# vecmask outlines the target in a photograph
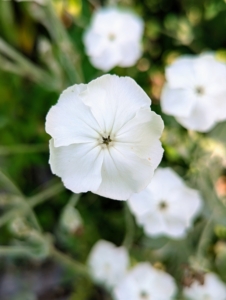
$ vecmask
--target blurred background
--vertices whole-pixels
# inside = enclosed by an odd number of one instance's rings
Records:
[[[83,268],[92,245],[99,239],[106,239],[120,246],[126,237],[132,239],[130,250],[132,265],[137,261],[149,261],[167,269],[176,279],[180,289],[184,280],[188,280],[187,268],[192,264],[203,262],[217,273],[226,281],[226,174],[225,170],[226,122],[220,123],[208,133],[204,134],[188,131],[179,125],[173,117],[162,114],[159,103],[160,94],[164,81],[164,68],[176,57],[183,54],[198,54],[204,51],[216,51],[217,55],[222,61],[226,61],[226,3],[222,0],[142,0],[103,1],[99,0],[6,1],[0,0],[0,256],[0,300],[110,300],[110,295],[101,288],[94,285],[87,277]],[[82,195],[80,199],[64,188],[59,178],[51,174],[49,163],[48,142],[50,137],[45,132],[45,117],[50,107],[55,104],[62,90],[73,84],[82,82],[86,83],[104,73],[94,68],[85,53],[82,37],[96,8],[107,5],[118,5],[133,11],[144,20],[145,28],[143,39],[143,55],[133,67],[125,68],[115,67],[110,73],[134,78],[152,99],[152,109],[162,116],[165,126],[162,142],[166,153],[160,166],[170,166],[185,179],[189,186],[200,190],[206,202],[201,217],[197,219],[194,227],[184,240],[174,241],[164,237],[152,239],[144,236],[143,230],[135,225],[133,218],[126,210],[123,202],[106,199],[90,193]],[[160,251],[167,242],[166,253]],[[198,246],[200,256],[194,258]],[[128,226],[133,227],[133,233],[128,232]],[[212,210],[216,213],[209,222]],[[78,265],[71,258],[77,259]]]

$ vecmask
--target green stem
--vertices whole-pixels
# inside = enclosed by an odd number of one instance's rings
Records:
[[[213,227],[214,211],[211,216],[206,223],[206,224],[202,232],[198,245],[197,249],[196,256],[198,260],[204,260],[202,259],[206,257],[206,251],[208,247],[211,242],[211,239],[213,231]]]
[[[17,256],[19,255],[24,256],[24,254],[27,254],[27,250],[25,248],[21,247],[17,247],[5,246],[1,246],[0,249],[0,256],[9,256],[13,255]]]
[[[81,66],[80,62],[81,60],[77,50],[71,41],[67,32],[61,22],[57,16],[52,4],[50,0],[46,6],[46,13],[47,11],[46,17],[49,19],[47,23],[46,20],[42,20],[47,27],[52,37],[58,48],[59,52],[59,59],[61,62],[62,67],[67,75],[69,80],[70,84],[80,83],[84,82],[84,77]]]
[[[28,60],[22,55],[5,42],[1,37],[0,40],[0,53],[8,57],[15,62],[16,67],[20,69],[23,74],[20,75],[28,76],[32,79],[49,88],[49,89],[58,90],[58,88],[57,84],[54,80],[53,76],[52,76],[45,71],[38,67]]]
[[[27,202],[26,200],[26,206],[15,208],[4,214],[0,219],[0,227],[2,226],[13,219],[14,217],[18,215],[22,215],[26,214],[31,211],[31,209],[37,205],[41,204],[41,203],[57,194],[58,194],[64,190],[63,185],[60,183],[50,187],[36,195],[30,198],[29,197]]]
[[[70,269],[77,273],[89,278],[89,274],[87,269],[86,266],[78,262],[72,258],[62,252],[58,250],[53,246],[52,246],[50,250],[50,256],[51,256],[58,262]]]
[[[23,197],[23,195],[21,191],[19,189],[13,182],[10,178],[1,171],[0,172],[0,181],[2,185],[12,193],[12,194],[17,195],[21,197]]]
[[[49,148],[45,145],[47,144],[41,144],[39,145],[26,145],[8,146],[0,146],[0,155],[8,155],[22,153],[24,154],[25,153],[44,152],[46,152],[48,149]]]
[[[126,234],[124,239],[123,244],[125,247],[130,248],[132,245],[134,237],[134,222],[133,217],[128,206],[127,202],[125,202],[124,211],[125,209],[125,218]]]

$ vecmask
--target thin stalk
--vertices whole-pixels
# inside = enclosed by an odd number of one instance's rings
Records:
[[[125,224],[126,230],[125,239],[124,237],[123,245],[129,249],[132,246],[134,237],[134,222],[133,217],[129,209],[127,202],[125,202],[124,210],[125,214]]]
[[[201,260],[206,257],[205,253],[208,247],[211,242],[212,232],[213,234],[213,229],[214,211],[211,216],[206,223],[206,224],[202,232],[198,245],[197,249],[196,256],[198,260]]]
[[[70,84],[79,83],[84,82],[84,77],[81,66],[80,62],[81,60],[77,50],[71,41],[68,34],[63,25],[57,16],[52,4],[50,0],[46,6],[47,15],[48,21],[44,20],[44,24],[47,26],[49,31],[58,47],[59,53],[59,58],[61,62],[62,67],[65,71],[68,77]]]
[[[30,207],[35,207],[35,206],[40,204],[46,200],[58,194],[64,190],[64,185],[63,187],[62,183],[58,183],[52,186],[51,186],[43,191],[32,197],[28,198],[28,203]]]
[[[47,87],[50,89],[56,90],[58,89],[57,84],[54,80],[53,76],[52,76],[45,71],[41,69],[28,60],[22,55],[17,51],[9,45],[1,38],[0,39],[0,52],[7,57],[14,61],[17,68],[20,68],[23,73],[23,74],[20,75],[28,76],[34,80]]]
[[[89,278],[89,274],[87,269],[86,266],[75,260],[69,256],[58,250],[53,246],[52,246],[50,250],[50,256],[51,256],[58,262],[70,269],[74,271],[74,272]]]
[[[39,145],[25,145],[7,146],[0,146],[0,155],[9,155],[21,153],[32,153],[41,152],[45,152],[49,149],[48,148],[46,144],[41,144]]]
[[[9,256],[14,255],[12,256],[16,255],[15,256],[21,255],[24,256],[24,254],[27,254],[27,250],[23,247],[19,247],[5,246],[1,246],[0,249],[0,256]]]
[[[57,194],[58,194],[64,190],[63,185],[60,183],[57,184],[52,186],[43,191],[36,195],[27,199],[29,200],[27,201],[26,202],[27,205],[23,205],[23,207],[21,207],[15,208],[4,214],[0,219],[0,227],[2,226],[13,219],[15,216],[20,215],[24,215],[31,211],[32,208],[40,204]]]

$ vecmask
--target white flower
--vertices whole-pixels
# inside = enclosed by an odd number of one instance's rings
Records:
[[[163,151],[159,138],[163,129],[162,118],[150,110],[150,99],[132,78],[126,77],[120,77],[113,75],[105,75],[87,84],[74,85],[65,90],[61,95],[56,105],[51,108],[47,116],[46,125],[46,130],[52,137],[50,144],[50,164],[53,173],[61,177],[66,187],[75,193],[91,191],[97,194],[110,198],[120,200],[127,200],[131,194],[143,190],[150,182],[155,169],[161,161]]]
[[[144,229],[147,235],[154,236],[165,235],[170,237],[179,238],[183,237],[186,233],[187,228],[191,226],[194,218],[200,210],[202,202],[199,192],[187,187],[179,176],[170,168],[158,168],[155,173],[149,186],[144,190],[139,193],[132,195],[129,199],[129,205],[139,224],[144,226]]]
[[[118,285],[114,290],[114,299],[117,300],[169,300],[174,299],[177,290],[176,285],[173,278],[168,274],[161,270],[156,269],[152,267],[149,263],[140,263],[131,270],[130,270],[126,276]]]
[[[139,17],[128,11],[122,11],[114,7],[110,8],[102,8],[95,12],[90,26],[84,36],[84,42],[87,53],[92,63],[96,68],[107,71],[116,66],[128,67],[134,65],[141,55],[141,40],[143,32],[143,22]]]
[[[217,61],[213,54],[206,54],[205,55],[195,56],[183,56],[175,60],[172,65],[166,68],[166,76],[167,82],[163,90],[161,97],[161,102],[162,110],[167,114],[175,116],[178,122],[188,129],[204,132],[209,130],[219,121],[226,120],[226,66],[224,63]]]
[[[122,247],[117,247],[113,244],[107,241],[101,240],[95,244],[90,253],[88,260],[88,265],[90,272],[91,276],[95,282],[104,286],[109,289],[113,288],[118,282],[120,282],[125,275],[129,264],[129,257],[126,248]]]
[[[66,206],[62,213],[61,217],[60,222],[63,228],[67,231],[74,233],[80,228],[82,228],[83,224],[83,221],[81,216],[78,210],[72,206]]]
[[[188,287],[184,288],[184,295],[190,300],[226,300],[226,287],[225,283],[222,282],[216,274],[212,273],[208,273],[202,276],[204,276],[204,283],[196,280],[192,283],[190,287]]]

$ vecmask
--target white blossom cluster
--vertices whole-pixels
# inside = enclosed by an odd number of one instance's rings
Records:
[[[153,267],[150,263],[146,262],[138,263],[134,267],[130,267],[128,250],[124,247],[117,247],[110,242],[103,240],[99,240],[93,247],[89,255],[87,264],[91,278],[95,283],[104,287],[110,292],[114,300],[175,300],[177,293],[177,286],[173,277],[164,271]],[[190,285],[183,288],[183,294],[186,300],[226,300],[226,286],[216,274],[212,273],[207,273],[202,275],[203,279],[194,279]]]
[[[128,200],[128,204],[138,224],[142,226],[146,235],[153,238],[161,236],[176,239],[184,238],[202,209],[203,199],[198,191],[187,186],[177,173],[170,168],[157,168],[162,159],[163,151],[160,140],[164,125],[161,117],[150,110],[151,100],[132,78],[107,74],[100,77],[87,84],[76,84],[63,91],[56,105],[51,108],[46,119],[46,130],[50,135],[50,164],[52,172],[61,178],[65,186],[76,194],[89,191],[105,197],[117,200]],[[181,125],[188,129],[203,132],[209,131],[217,123],[226,119],[226,65],[216,59],[212,53],[193,56],[182,56],[175,60],[166,70],[166,82],[161,95],[161,106],[164,113],[174,116]],[[171,275],[154,267],[148,262],[139,263],[131,268],[127,249],[123,246],[117,247],[108,241],[100,240],[92,248],[87,263],[90,275],[94,282],[106,288],[111,294],[114,300],[176,300],[177,288],[175,281]],[[97,10],[94,14],[90,26],[85,32],[84,41],[86,52],[93,66],[104,71],[110,70],[116,66],[126,67],[134,65],[142,54],[141,41],[144,27],[142,19],[130,12],[111,7]],[[195,280],[183,289],[183,296],[189,300],[226,300],[226,285],[213,273],[205,273],[202,282]],[[73,219],[77,211],[65,211],[65,218]],[[72,230],[79,225],[74,222]]]
[[[88,265],[91,277],[98,284],[100,284],[109,290],[115,300],[144,300],[148,299],[155,300],[169,300],[174,299],[177,289],[175,282],[171,275],[161,270],[156,269],[149,263],[138,263],[134,268],[129,268],[129,256],[125,247],[116,247],[113,243],[102,240],[96,243],[92,249],[88,259]]]

